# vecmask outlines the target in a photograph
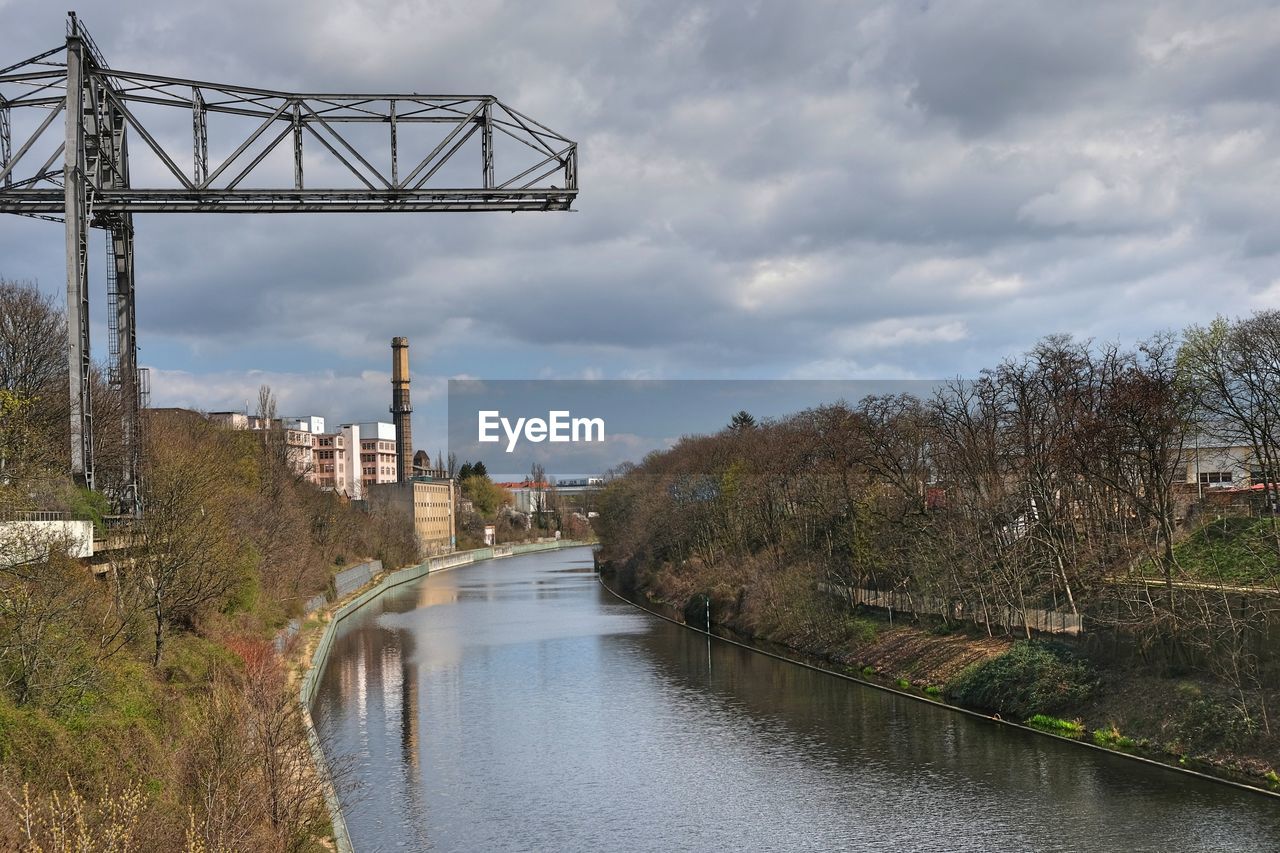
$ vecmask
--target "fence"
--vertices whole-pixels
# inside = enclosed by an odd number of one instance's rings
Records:
[[[960,599],[951,599],[899,590],[877,590],[820,583],[819,588],[831,594],[840,596],[851,604],[880,608],[892,612],[933,615],[985,625],[1055,634],[1080,635],[1084,628],[1082,614],[1034,608],[1016,608],[1008,606],[988,606],[981,602],[976,605]]]
[[[39,510],[33,511],[5,509],[0,509],[0,522],[30,522],[67,521],[71,520],[71,513],[62,511],[49,511]]]

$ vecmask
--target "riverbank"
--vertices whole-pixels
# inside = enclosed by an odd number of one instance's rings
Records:
[[[727,590],[709,578],[701,578],[710,593],[694,591],[687,575],[677,584],[660,572],[637,576],[633,569],[621,576],[607,563],[600,566],[602,582],[611,593],[656,615],[701,631],[709,595],[713,604],[711,626],[721,639],[911,698],[934,703],[1002,725],[1012,726],[1273,796],[1280,796],[1276,738],[1259,736],[1247,745],[1223,744],[1220,686],[1187,677],[1169,678],[1131,670],[1101,670],[1056,643],[1027,642],[960,629],[892,619],[865,607],[853,613],[822,596],[801,596],[789,606],[783,598],[772,596],[773,613],[763,613],[743,589]],[[1211,748],[1189,750],[1188,734]]]
[[[339,623],[388,590],[436,573],[486,560],[590,544],[578,541],[555,540],[551,541],[496,546],[432,557],[415,566],[380,573],[360,588],[318,610],[303,625],[289,647],[288,666],[305,722],[315,770],[324,789],[332,827],[332,845],[340,853],[350,853],[352,848],[341,806],[341,791],[337,790],[323,747],[311,717],[311,708]]]

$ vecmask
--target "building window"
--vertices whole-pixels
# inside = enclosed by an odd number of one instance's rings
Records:
[[[1212,472],[1201,472],[1199,476],[1199,482],[1203,485],[1230,485],[1233,481],[1233,472],[1229,471],[1214,471]]]

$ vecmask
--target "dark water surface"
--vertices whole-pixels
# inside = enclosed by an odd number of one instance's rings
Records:
[[[317,697],[314,717],[334,760],[352,762],[364,786],[346,812],[356,851],[400,850],[551,851],[711,850],[1156,851],[1280,851],[1280,801],[997,726],[719,643],[707,639],[619,602],[598,586],[586,548],[508,558],[445,572],[393,590],[343,622]]]

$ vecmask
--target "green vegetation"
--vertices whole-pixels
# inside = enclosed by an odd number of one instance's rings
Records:
[[[463,497],[472,501],[476,511],[487,517],[493,517],[501,506],[511,504],[512,498],[511,493],[493,483],[486,474],[472,474],[459,481],[459,486]]]
[[[943,694],[943,688],[936,685],[930,685],[925,688],[924,692],[932,698],[941,698]]]
[[[568,539],[587,540],[595,537],[585,514],[571,509],[565,504],[548,477],[542,465],[535,463],[524,480],[526,484],[541,484],[532,496],[527,510],[516,510],[513,492],[491,480],[482,461],[466,461],[458,469],[458,493],[464,502],[457,519],[457,548],[464,549],[484,547],[485,541],[485,528],[492,525],[496,544],[526,541],[531,538],[550,536],[559,531]]]
[[[17,524],[0,527],[0,799],[11,819],[0,821],[0,850],[320,850],[330,825],[314,773],[297,694],[271,641],[277,629],[329,584],[334,566],[348,555],[376,556],[392,567],[415,561],[418,547],[407,518],[358,509],[298,477],[281,429],[253,433],[220,428],[193,411],[148,411],[143,518],[121,526],[118,546],[90,571],[48,532]],[[32,288],[0,281],[0,471],[0,510],[59,510],[90,518],[100,527],[122,490],[117,391],[94,377],[98,493],[75,488],[64,473],[67,440],[65,335],[59,310]],[[261,397],[274,409],[268,388]]]
[[[1034,641],[1017,642],[1007,653],[968,668],[947,686],[947,695],[960,704],[991,710],[1018,718],[1058,713],[1077,707],[1090,697],[1097,684],[1097,677],[1088,664],[1059,644]]]
[[[845,642],[854,647],[867,645],[876,639],[878,627],[873,620],[862,618],[845,619],[844,626]]]
[[[105,532],[104,525],[104,518],[112,512],[109,500],[101,493],[82,488],[76,488],[72,494],[69,504],[69,508],[73,518],[87,519],[93,522],[95,533],[100,535]]]
[[[1080,737],[1084,732],[1084,726],[1080,721],[1067,720],[1044,714],[1036,714],[1025,720],[1025,724],[1034,728],[1069,737]]]
[[[1174,548],[1177,565],[1182,575],[1190,580],[1226,583],[1232,585],[1273,584],[1280,575],[1280,552],[1276,551],[1279,534],[1276,519],[1227,516],[1205,522]]]
[[[903,689],[908,689],[912,686],[909,680],[905,678],[899,678],[895,683],[898,688]]]
[[[318,850],[329,821],[315,781],[296,693],[271,642],[275,629],[329,583],[335,558],[347,554],[376,554],[393,566],[417,558],[412,529],[397,517],[365,513],[311,487],[296,474],[271,437],[219,429],[194,413],[165,412],[150,417],[145,518],[130,528],[130,545],[112,554],[101,581],[56,547],[0,543],[0,797],[17,804],[23,823],[0,823],[0,849],[45,849],[70,825],[86,839],[81,849],[117,848],[139,850],[204,849]],[[101,496],[66,489],[101,515]]]

